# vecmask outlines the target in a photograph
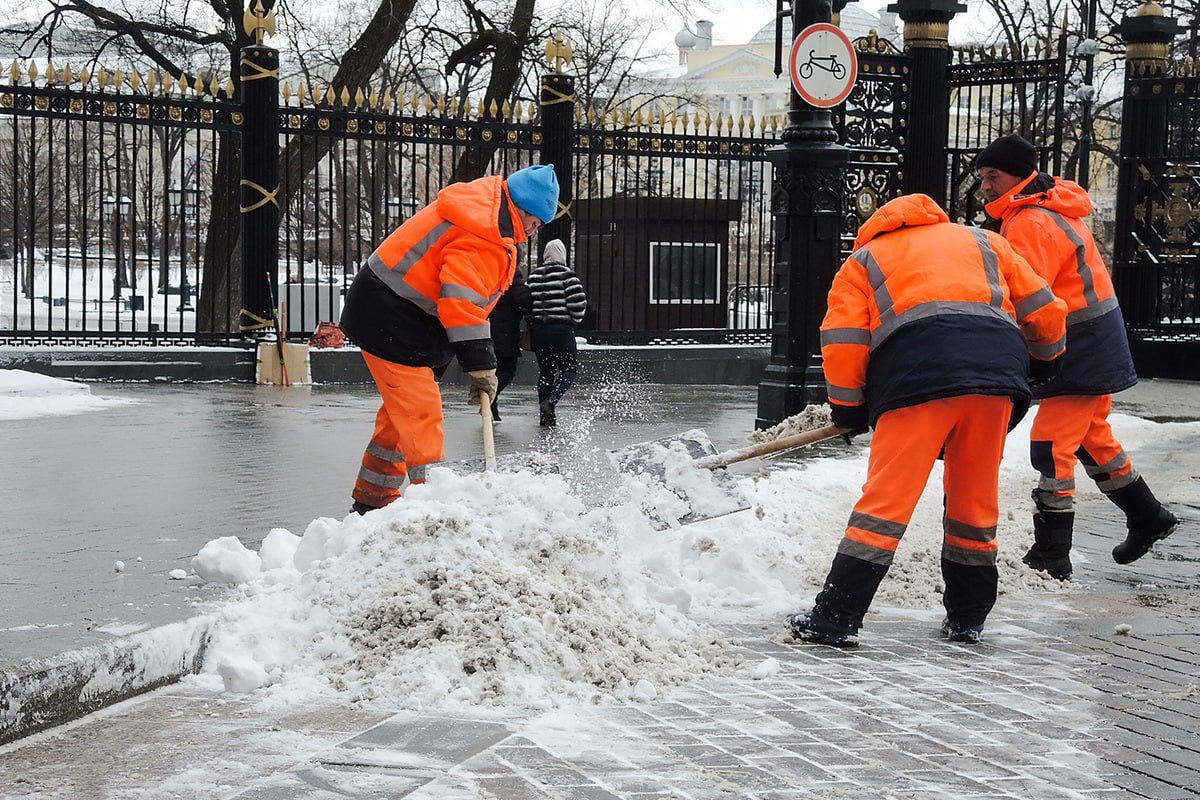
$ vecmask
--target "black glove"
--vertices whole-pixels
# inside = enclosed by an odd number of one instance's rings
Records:
[[[1031,357],[1028,373],[1028,381],[1031,388],[1036,389],[1044,386],[1057,378],[1061,371],[1062,363],[1061,356],[1049,361],[1045,361]]]
[[[869,421],[868,407],[864,404],[850,406],[840,405],[831,403],[831,421],[835,427],[850,429],[842,436],[848,444],[853,436],[863,433],[867,430]]]

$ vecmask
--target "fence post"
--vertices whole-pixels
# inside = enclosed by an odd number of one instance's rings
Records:
[[[945,208],[948,188],[948,169],[946,153],[949,129],[949,109],[950,99],[949,70],[951,55],[948,43],[949,21],[959,12],[966,11],[966,6],[955,0],[898,0],[890,9],[896,11],[904,23],[903,33],[905,50],[912,56],[907,134],[904,149],[905,160],[903,185],[905,193],[925,193]]]
[[[262,44],[265,33],[274,33],[274,14],[257,0],[253,0],[244,20],[245,30],[257,42],[241,50],[240,86],[244,119],[241,154],[240,208],[241,216],[241,330],[248,333],[268,329],[275,310],[270,298],[278,295],[279,230],[280,210],[278,195],[280,186],[279,167],[278,110],[279,52]]]
[[[1114,283],[1127,326],[1156,325],[1159,298],[1158,269],[1152,262],[1140,265],[1134,231],[1148,188],[1157,184],[1163,166],[1160,160],[1165,154],[1169,106],[1167,95],[1167,58],[1171,42],[1179,31],[1178,21],[1164,15],[1163,9],[1151,0],[1139,7],[1133,16],[1126,16],[1117,27],[1126,47],[1125,91],[1122,109],[1114,250]],[[1141,169],[1149,170],[1149,180],[1141,176]]]
[[[830,111],[805,102],[792,87],[787,126],[781,137],[783,144],[767,151],[774,173],[771,201],[776,247],[773,293],[772,355],[758,388],[756,428],[768,428],[808,406],[826,400],[823,374],[815,359],[820,350],[819,326],[825,310],[827,294],[839,261],[840,235],[845,203],[845,167],[850,152],[839,144]],[[832,21],[829,0],[794,0],[792,5],[793,33],[796,37],[811,24]],[[833,3],[839,11],[847,3],[837,0]]]
[[[553,239],[563,240],[570,260],[573,213],[572,209],[575,138],[575,77],[562,72],[563,66],[571,61],[572,51],[570,45],[557,35],[546,47],[546,56],[554,71],[542,75],[540,94],[541,139],[540,148],[540,160],[542,164],[553,164],[560,188],[559,207],[556,218],[545,226],[538,236],[540,246]]]

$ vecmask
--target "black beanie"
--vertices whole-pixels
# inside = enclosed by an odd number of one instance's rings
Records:
[[[975,168],[991,167],[1022,179],[1026,178],[1038,169],[1037,152],[1031,143],[1018,134],[1009,134],[996,139],[982,151],[976,159]]]

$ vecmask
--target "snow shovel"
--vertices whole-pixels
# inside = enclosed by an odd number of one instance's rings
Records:
[[[673,437],[632,445],[609,454],[618,469],[633,475],[653,490],[643,501],[644,510],[654,527],[659,530],[709,519],[747,509],[751,506],[734,476],[722,469],[730,464],[823,441],[845,433],[849,430],[831,425],[720,453],[702,430],[694,429]]]

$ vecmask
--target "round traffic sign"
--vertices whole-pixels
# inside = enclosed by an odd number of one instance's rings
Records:
[[[792,85],[800,96],[811,105],[821,108],[827,108],[838,105],[848,97],[856,81],[858,68],[854,47],[844,32],[832,24],[821,22],[806,27],[794,40],[789,61]]]

